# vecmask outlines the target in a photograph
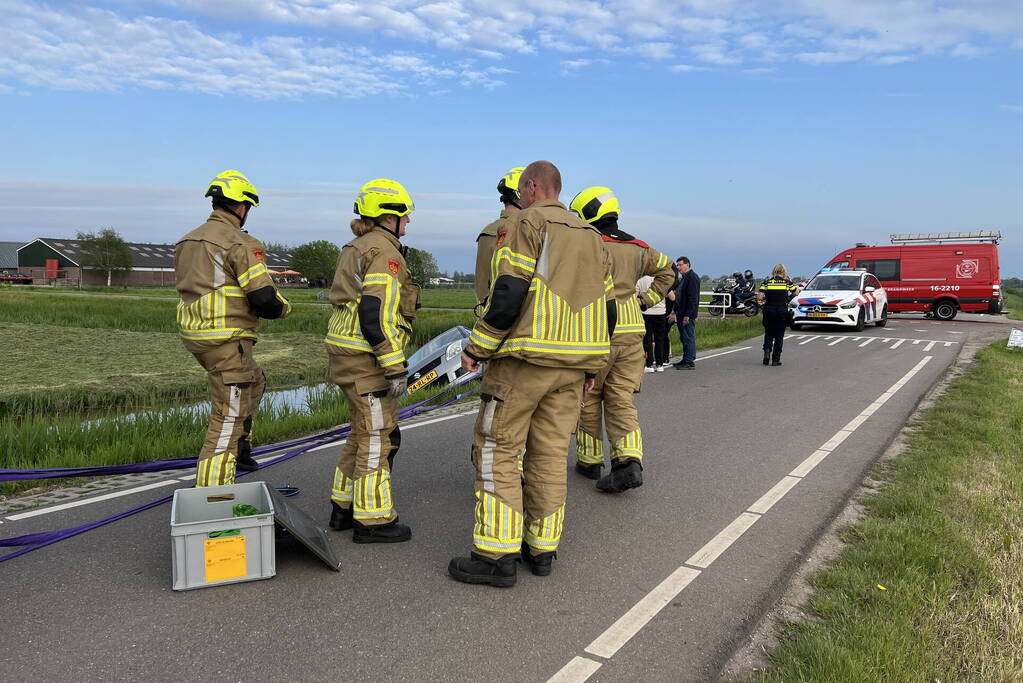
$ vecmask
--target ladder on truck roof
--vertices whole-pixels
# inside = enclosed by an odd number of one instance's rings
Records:
[[[997,245],[1002,236],[1000,231],[984,230],[977,231],[944,232],[922,233],[897,233],[889,235],[893,244],[936,243],[959,242],[990,242]]]

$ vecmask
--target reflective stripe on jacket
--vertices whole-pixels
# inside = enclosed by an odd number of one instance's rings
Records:
[[[405,349],[410,340],[412,323],[419,305],[419,286],[413,283],[404,256],[404,250],[398,238],[384,228],[378,227],[366,234],[355,238],[341,249],[329,297],[334,309],[328,323],[328,330],[325,340],[330,353],[374,353],[380,367],[386,370],[402,370],[406,364]]]
[[[497,238],[492,267],[495,277],[483,316],[474,326],[466,352],[479,359],[513,356],[537,365],[595,370],[603,366],[609,353],[608,302],[614,305],[611,263],[598,232],[555,200],[541,200],[506,220],[504,235]],[[503,310],[510,303],[515,306],[514,311]]]
[[[240,228],[240,219],[228,211],[216,208],[204,224],[181,238],[175,246],[176,287],[180,297],[177,309],[177,321],[183,342],[190,351],[200,352],[235,338],[255,339],[260,322],[245,295],[274,285],[265,266],[265,246]],[[283,304],[286,316],[290,311],[290,303],[274,288],[274,294]]]

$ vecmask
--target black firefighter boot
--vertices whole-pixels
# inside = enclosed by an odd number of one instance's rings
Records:
[[[354,524],[352,507],[343,508],[335,502],[331,500],[332,510],[329,525],[331,529],[341,531],[353,528]]]
[[[578,473],[590,479],[596,480],[600,478],[603,465],[602,463],[587,464],[579,461],[576,461],[575,468]]]
[[[529,566],[533,575],[538,576],[548,576],[551,574],[553,561],[557,556],[556,551],[543,552],[533,556],[530,546],[524,542],[520,553],[525,564]]]
[[[380,525],[365,525],[353,520],[354,527],[353,542],[358,543],[398,543],[410,540],[412,535],[410,527],[399,523],[397,517],[390,522]]]
[[[259,464],[254,459],[251,454],[252,449],[251,445],[246,437],[242,437],[238,443],[238,454],[236,457],[236,469],[239,471],[245,471],[249,472],[259,470]],[[247,428],[251,428],[251,418],[246,419]]]
[[[633,458],[628,458],[612,462],[611,472],[599,480],[595,486],[598,490],[610,493],[618,493],[641,486],[643,482],[641,462]]]
[[[454,558],[449,562],[448,569],[450,575],[460,582],[472,584],[487,584],[498,587],[510,587],[515,585],[516,581],[517,564],[521,558],[517,553],[507,554],[496,560],[471,551],[470,558],[460,557]]]

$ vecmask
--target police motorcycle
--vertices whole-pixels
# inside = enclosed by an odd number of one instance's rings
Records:
[[[434,338],[415,352],[408,360],[408,381],[406,393],[412,395],[429,387],[437,388],[449,385],[459,385],[480,377],[480,371],[470,372],[464,370],[461,365],[461,353],[469,341],[470,331],[463,326],[459,325],[447,330]]]
[[[748,275],[744,278],[742,273],[733,273],[731,277],[726,278],[714,288],[709,307],[709,313],[713,316],[721,316],[723,312],[727,314],[742,315],[749,317],[754,317],[760,312],[760,306],[756,299],[755,288],[756,284],[751,271],[747,271]]]

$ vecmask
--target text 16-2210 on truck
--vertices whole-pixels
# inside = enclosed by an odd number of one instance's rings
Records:
[[[1001,314],[1003,306],[999,268],[998,243],[1002,233],[995,231],[891,234],[892,245],[872,246],[861,244],[841,252],[831,259],[822,271],[856,268],[862,268],[876,276],[887,292],[889,312],[923,312],[943,320],[951,320],[960,311],[975,313]]]

